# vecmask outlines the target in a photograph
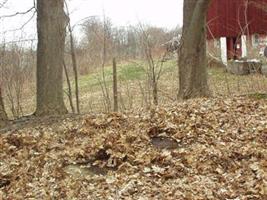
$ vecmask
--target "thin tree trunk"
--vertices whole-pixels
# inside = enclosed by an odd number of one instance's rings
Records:
[[[147,55],[146,55],[149,65],[150,71],[152,78],[151,76],[152,91],[153,99],[153,103],[154,105],[158,105],[158,81],[156,72],[156,68],[154,60],[152,56],[151,48],[149,44],[146,46],[148,46]]]
[[[206,15],[209,5],[210,0],[184,0],[184,20],[183,33],[181,42],[181,46],[179,50],[179,59],[178,63],[179,67],[179,92],[178,97],[182,99],[186,99],[200,97],[207,97],[211,94],[208,86],[207,73],[206,46]]]
[[[38,35],[37,58],[37,107],[35,115],[39,116],[52,115],[58,115],[68,113],[64,103],[63,94],[63,65],[65,42],[66,31],[67,21],[67,17],[64,11],[64,0],[37,0],[37,25]]]
[[[154,105],[158,105],[158,83],[156,79],[155,71],[155,67],[153,66],[152,81],[152,86],[153,90],[152,88],[153,92],[152,90],[153,96],[153,101]]]
[[[113,58],[113,94],[114,108],[114,112],[118,112],[118,94],[117,79],[117,69],[116,60],[117,59]]]
[[[8,121],[8,119],[7,115],[5,111],[3,100],[1,89],[1,86],[0,89],[0,128],[2,128],[7,125]]]
[[[77,113],[80,114],[80,108],[79,91],[78,73],[77,58],[76,60],[75,46],[73,36],[73,30],[71,26],[70,17],[68,6],[68,5],[65,0],[65,4],[68,18],[69,18],[68,28],[70,36],[70,43],[71,51],[72,63],[74,75],[75,83],[75,89],[76,107]]]
[[[73,114],[74,112],[75,114],[75,111],[72,98],[72,92],[71,85],[67,69],[64,59],[63,61],[63,65],[64,69],[67,82],[68,88],[68,95],[70,106]]]
[[[71,25],[69,22],[68,26],[70,37],[70,41],[71,53],[73,69],[75,81],[75,89],[76,105],[76,109],[78,114],[80,114],[80,109],[79,92],[78,77],[77,62],[75,50],[74,41],[72,31]]]

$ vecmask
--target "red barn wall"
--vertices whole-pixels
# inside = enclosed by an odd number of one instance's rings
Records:
[[[242,34],[256,34],[254,33],[263,34],[267,34],[267,0],[212,0],[207,16],[207,31],[209,39],[223,37],[236,37]],[[246,10],[246,2],[248,6]]]

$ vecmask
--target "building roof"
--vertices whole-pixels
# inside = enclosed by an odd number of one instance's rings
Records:
[[[213,38],[226,37],[234,37],[238,36],[242,34],[246,34],[246,35],[258,33],[259,34],[267,34],[267,0],[212,0],[207,16],[207,33],[209,39]]]

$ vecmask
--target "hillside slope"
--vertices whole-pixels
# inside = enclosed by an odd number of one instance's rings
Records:
[[[0,199],[14,200],[21,199],[132,199],[146,200],[167,199],[267,199],[267,101],[240,97],[228,99],[196,99],[163,107],[153,108],[149,111],[139,110],[129,113],[121,114],[117,113],[68,117],[61,119],[37,121],[0,134]]]

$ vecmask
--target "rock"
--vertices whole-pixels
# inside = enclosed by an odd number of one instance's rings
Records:
[[[227,69],[227,71],[233,74],[240,75],[247,75],[253,73],[262,73],[262,63],[259,61],[247,60],[237,60],[239,61],[234,61],[228,62]]]
[[[151,138],[151,142],[154,147],[161,149],[175,149],[179,147],[177,146],[179,146],[177,141],[172,138],[168,137],[158,136],[156,136]]]

